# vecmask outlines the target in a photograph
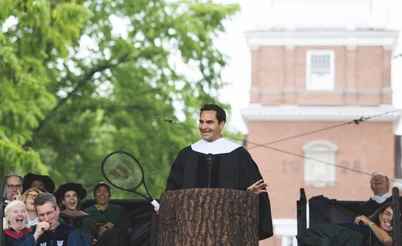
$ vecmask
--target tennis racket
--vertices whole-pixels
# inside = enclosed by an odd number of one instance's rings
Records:
[[[105,157],[102,163],[102,172],[107,181],[115,187],[122,190],[132,192],[141,196],[148,200],[158,211],[159,209],[159,204],[150,194],[145,184],[144,175],[143,169],[139,162],[134,156],[127,152],[123,151],[114,151]],[[142,185],[144,186],[147,195],[145,195],[136,190]]]

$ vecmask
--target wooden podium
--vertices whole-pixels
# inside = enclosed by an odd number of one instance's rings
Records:
[[[258,195],[250,192],[240,190],[196,188],[197,189],[184,189],[164,192],[161,199],[161,207],[159,211],[157,234],[157,246],[170,246],[175,245],[179,246],[212,245],[237,245],[241,246],[250,245],[258,245],[259,212],[259,205]]]

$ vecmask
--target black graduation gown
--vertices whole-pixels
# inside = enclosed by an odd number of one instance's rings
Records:
[[[380,208],[385,204],[388,203],[392,202],[392,196],[391,196],[382,203],[378,203],[374,200],[370,198],[369,200],[361,204],[359,208],[357,213],[358,215],[362,215],[369,216],[373,214]],[[400,211],[402,211],[402,197],[399,197],[399,203]],[[402,213],[401,215],[401,220],[402,218]]]
[[[91,215],[85,215],[78,217],[72,217],[65,215],[60,214],[60,217],[64,223],[68,224],[80,229],[85,233],[87,237],[89,242],[93,242],[94,236],[97,231],[96,223],[95,222]]]
[[[228,153],[215,154],[211,172],[210,188],[219,188],[245,190],[251,185],[262,178],[262,177],[256,164],[246,149],[240,147]],[[167,182],[166,190],[171,190],[195,188],[208,188],[209,171],[205,154],[195,151],[189,146],[180,151],[172,166]],[[260,217],[259,230],[259,240],[265,239],[273,235],[272,217],[271,216],[270,201],[267,193],[263,193],[259,195],[259,213]]]
[[[80,229],[72,227],[72,226],[60,223],[58,227],[53,231],[46,231],[39,237],[36,243],[33,235],[36,229],[37,228],[33,228],[33,231],[17,241],[13,244],[20,246],[31,246],[35,245],[40,246],[83,246],[91,246],[93,242],[89,242],[89,241],[84,232]]]
[[[17,233],[15,230],[10,228],[11,229],[5,229],[3,230],[4,240],[4,246],[13,246],[15,241],[31,232],[32,231],[28,228],[24,228],[21,232]],[[1,241],[0,243],[1,245]]]
[[[309,228],[303,233],[301,235],[297,235],[296,237],[300,246],[380,246],[380,243],[373,233],[365,226],[358,226],[352,223],[343,223],[341,224],[318,224],[314,225]]]

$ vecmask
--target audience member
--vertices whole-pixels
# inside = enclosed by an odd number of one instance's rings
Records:
[[[368,216],[372,214],[380,208],[384,204],[392,201],[392,192],[389,192],[390,184],[388,177],[382,172],[377,171],[372,174],[370,181],[370,187],[373,192],[373,196],[371,196],[369,200],[360,205],[358,210],[357,215],[363,215]],[[400,207],[402,210],[402,201],[400,197]]]
[[[23,179],[20,175],[13,173],[6,175],[6,181],[5,194],[4,201],[5,203],[9,203],[14,200],[18,198],[22,193],[22,187]]]
[[[300,235],[297,235],[296,237],[300,246],[312,246],[335,245],[347,246],[366,245],[371,245],[375,246],[384,245],[388,246],[392,245],[392,233],[393,229],[392,224],[393,212],[391,203],[386,203],[373,214],[369,217],[362,215],[357,217],[353,223],[331,224],[317,224],[312,226]],[[358,225],[362,222],[365,225]]]
[[[87,213],[91,215],[94,219],[96,223],[97,227],[97,234],[95,235],[95,239],[98,240],[97,246],[106,245],[126,245],[126,238],[128,234],[129,228],[131,228],[129,218],[125,215],[123,207],[110,203],[111,193],[110,186],[103,182],[99,182],[94,188],[94,196],[96,204],[93,205],[84,210]]]
[[[12,246],[16,240],[26,235],[32,231],[26,227],[26,223],[27,213],[25,206],[22,201],[18,200],[14,200],[9,203],[8,204],[5,209],[5,220],[7,228],[3,230],[4,234],[4,240],[5,246]]]
[[[30,188],[24,192],[21,198],[25,205],[28,213],[28,217],[27,220],[29,229],[38,224],[38,220],[37,213],[34,206],[34,200],[37,196],[38,194],[42,193],[39,189],[35,188]]]
[[[60,186],[54,194],[58,202],[59,206],[61,210],[60,215],[64,222],[78,228],[82,229],[86,234],[89,241],[93,243],[94,235],[97,231],[96,224],[92,216],[86,213],[81,210],[81,205],[86,196],[87,192],[85,188],[81,184],[73,183],[67,183]]]
[[[30,188],[36,188],[42,191],[47,191],[45,192],[53,193],[55,189],[55,184],[51,178],[49,176],[45,175],[41,175],[30,173],[28,173],[28,174],[24,176],[23,183],[23,192]]]
[[[82,230],[59,222],[59,217],[60,211],[55,198],[52,194],[45,192],[37,195],[34,201],[34,205],[38,215],[39,222],[36,226],[35,230],[19,240],[18,239],[17,245],[24,246],[31,246],[35,245],[40,246],[44,245],[71,246],[88,246],[92,245]]]
[[[360,222],[364,222],[362,223],[369,228],[370,232],[369,242],[372,243],[369,245],[378,245],[378,243],[381,245],[389,245],[389,246],[393,245],[392,233],[393,227],[392,221],[393,219],[393,214],[392,203],[385,203],[372,215],[368,218],[363,215],[356,217],[355,222],[356,225],[359,225]],[[396,216],[399,217],[401,216]]]

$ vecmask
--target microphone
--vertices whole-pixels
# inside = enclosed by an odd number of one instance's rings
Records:
[[[211,180],[212,167],[214,163],[214,155],[210,153],[206,155],[206,160],[208,167],[208,172],[209,170],[208,177],[208,188],[210,188]]]

